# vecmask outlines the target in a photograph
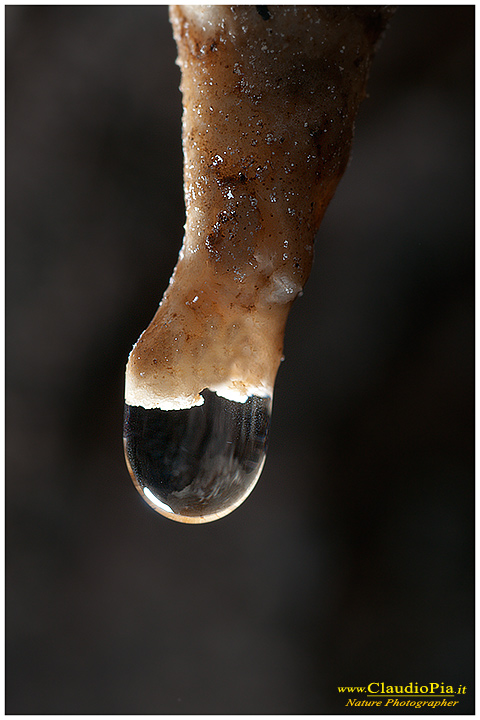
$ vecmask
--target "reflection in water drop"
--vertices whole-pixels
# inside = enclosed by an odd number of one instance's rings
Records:
[[[127,464],[136,487],[150,505],[163,515],[182,522],[195,523],[209,522],[229,513],[243,501],[252,490],[262,470],[265,459],[271,411],[271,398],[252,396],[242,403],[226,399],[208,390],[203,390],[204,404],[181,410],[146,409],[141,407],[125,405],[124,442]]]

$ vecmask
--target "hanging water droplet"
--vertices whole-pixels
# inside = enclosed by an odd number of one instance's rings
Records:
[[[162,514],[174,520],[189,523],[203,523],[218,519],[235,509],[253,489],[264,466],[272,403],[269,397],[250,396],[245,402],[236,402],[222,397],[206,389],[202,393],[204,404],[181,410],[148,409],[125,404],[124,442],[127,464],[135,485],[149,505]]]

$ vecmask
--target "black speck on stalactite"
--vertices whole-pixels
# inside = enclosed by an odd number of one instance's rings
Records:
[[[262,18],[262,19],[266,21],[270,19],[271,16],[267,6],[265,5],[256,5],[256,9],[258,13]]]

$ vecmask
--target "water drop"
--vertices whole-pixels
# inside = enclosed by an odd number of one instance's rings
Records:
[[[204,404],[187,409],[175,410],[148,409],[125,404],[124,433],[124,445],[128,468],[135,485],[148,504],[161,514],[174,520],[187,523],[205,523],[222,517],[238,507],[253,489],[262,470],[265,460],[272,402],[270,397],[251,396],[243,403],[224,398],[208,390],[203,390]]]

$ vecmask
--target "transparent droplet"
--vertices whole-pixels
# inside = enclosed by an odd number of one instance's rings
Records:
[[[124,433],[125,456],[134,484],[151,507],[171,519],[189,523],[209,522],[229,513],[241,504],[254,487],[263,468],[266,453],[272,401],[269,397],[250,396],[245,402],[236,402],[222,397],[206,389],[201,393],[205,401],[202,405],[180,410],[147,409],[125,404]]]

